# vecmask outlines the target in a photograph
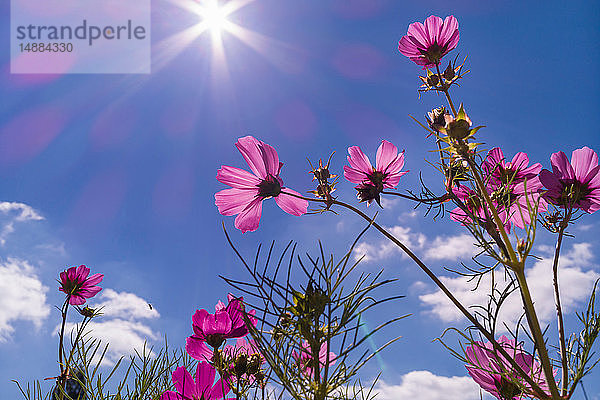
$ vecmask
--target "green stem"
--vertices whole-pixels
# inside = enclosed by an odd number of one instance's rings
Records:
[[[562,368],[561,379],[561,393],[564,397],[567,393],[568,377],[568,371],[566,345],[565,336],[563,316],[559,290],[558,273],[558,269],[559,259],[564,232],[568,225],[572,214],[572,208],[566,212],[566,214],[560,225],[555,250],[553,265],[553,284],[558,327],[559,339],[559,345]]]
[[[560,399],[560,395],[554,377],[553,370],[547,351],[544,339],[536,313],[525,276],[524,269],[520,269],[515,271],[517,279],[518,280],[526,315],[531,332],[534,338],[535,344],[538,350],[542,367],[552,398],[556,400]]]
[[[508,360],[517,373],[530,385],[535,395],[542,399],[546,399],[549,397],[530,376],[521,367],[508,353],[503,347],[499,345],[491,333],[486,330],[479,322],[458,300],[431,270],[406,246],[390,233],[361,211],[351,205],[335,200],[330,203],[336,205],[343,207],[352,211],[367,221],[409,256],[426,274],[451,301],[461,312],[492,344],[495,350]],[[328,204],[328,201],[320,199],[308,198],[283,191],[282,193],[294,197],[305,200],[310,201]]]
[[[59,353],[58,351],[59,359],[59,364],[61,372],[60,377],[61,375],[61,379],[65,373],[66,369],[63,363],[63,354],[64,350],[63,346],[64,340],[64,332],[67,316],[69,301],[71,296],[72,295],[68,294],[66,299],[61,310],[62,321],[61,325],[61,329],[59,337]]]
[[[444,79],[441,73],[439,68],[439,64],[436,64],[436,68],[440,82],[441,87],[441,91],[444,92],[454,116],[456,116],[457,112],[451,98],[449,94],[448,87],[446,87],[444,83]]]

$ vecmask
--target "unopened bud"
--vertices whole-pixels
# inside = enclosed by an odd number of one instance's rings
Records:
[[[443,76],[447,81],[451,81],[455,76],[455,72],[453,67],[452,69],[452,66],[450,62],[448,66],[445,70],[443,74]]]

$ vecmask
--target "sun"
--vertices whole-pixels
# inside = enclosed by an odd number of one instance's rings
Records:
[[[199,12],[201,20],[200,23],[204,24],[207,30],[211,32],[215,36],[220,36],[222,31],[228,26],[229,22],[227,18],[231,11],[220,5],[218,0],[209,0],[204,3],[204,7]]]

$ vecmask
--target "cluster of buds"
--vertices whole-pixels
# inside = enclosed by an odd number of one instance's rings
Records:
[[[335,152],[333,152],[329,158],[326,165],[323,165],[323,159],[319,160],[318,168],[314,168],[309,160],[312,169],[308,172],[313,175],[313,181],[317,180],[317,189],[308,192],[313,194],[317,197],[326,200],[326,205],[325,210],[329,209],[333,203],[334,199],[331,193],[335,191],[335,186],[337,183],[338,176],[330,173],[329,169],[329,165],[332,157]]]
[[[466,182],[470,180],[469,174],[468,173],[469,169],[467,161],[461,158],[456,156],[452,156],[447,164],[444,165],[444,172],[446,179],[446,187],[447,191],[451,191],[453,187],[459,187],[462,182]]]
[[[459,110],[456,115],[452,115],[443,107],[434,109],[427,114],[427,122],[432,133],[430,134],[435,134],[436,138],[450,145],[446,150],[453,154],[457,154],[464,158],[468,153],[472,153],[477,147],[479,143],[468,142],[468,139],[472,139],[476,132],[484,126],[479,126],[472,128],[472,122],[461,103]]]
[[[448,90],[451,85],[456,84],[458,80],[462,79],[468,71],[463,71],[463,67],[466,60],[466,56],[462,64],[458,65],[457,60],[458,55],[453,61],[450,61],[444,71],[439,73],[433,72],[428,68],[425,76],[419,76],[419,79],[423,82],[418,92],[425,92],[433,90],[440,91]]]

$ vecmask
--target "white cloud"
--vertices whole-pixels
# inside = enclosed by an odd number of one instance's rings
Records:
[[[435,375],[429,371],[424,370],[422,371],[412,371],[402,376],[400,384],[396,385],[390,385],[382,381],[376,385],[375,391],[380,393],[375,398],[379,400],[396,400],[400,399],[421,400],[480,400],[480,387],[469,376],[458,376],[448,377]],[[491,397],[484,395],[484,399],[491,399]]]
[[[36,274],[33,267],[25,261],[13,258],[9,258],[7,261],[0,263],[0,342],[6,341],[14,331],[13,323],[20,320],[29,321],[33,323],[36,328],[41,327],[42,323],[48,316],[50,312],[50,307],[46,302],[46,294],[49,288],[44,286]]]
[[[25,204],[16,202],[0,202],[0,214],[4,214],[3,215],[0,221],[1,226],[0,231],[0,245],[5,245],[7,236],[15,231],[14,224],[17,222],[22,222],[30,220],[41,220],[44,218],[36,212],[33,208]]]
[[[404,258],[406,255],[394,243],[385,238],[374,244],[365,242],[361,242],[354,248],[354,258],[357,260],[364,256],[363,261],[373,261],[385,259],[400,252]],[[412,249],[421,249],[425,244],[426,238],[422,233],[413,233],[409,227],[397,226],[391,227],[383,227],[389,232],[397,238],[401,242]]]
[[[427,250],[425,251],[424,258],[430,260],[453,260],[453,261],[472,257],[479,253],[479,248],[474,245],[474,239],[471,235],[465,234],[461,234],[456,236],[439,236],[435,238],[433,242],[427,245]]]
[[[111,289],[105,289],[100,292],[100,297],[103,301],[97,304],[94,304],[94,308],[103,307],[102,309],[103,317],[112,317],[130,320],[134,319],[151,318],[157,318],[160,316],[156,309],[150,307],[147,301],[140,297],[132,293],[124,292],[117,292]]]
[[[136,350],[141,353],[144,348],[144,344],[159,338],[159,335],[153,332],[150,327],[140,322],[118,319],[114,319],[103,321],[102,317],[98,317],[98,322],[92,321],[86,326],[86,333],[92,338],[101,340],[102,345],[101,350],[106,344],[110,344],[108,350],[100,365],[109,366],[113,365],[123,356],[134,355]],[[66,323],[65,332],[71,332],[76,328],[76,324],[72,323]],[[97,363],[99,354],[97,354],[92,364]],[[59,328],[57,327],[54,334],[57,334]],[[146,344],[146,348],[151,347]]]
[[[591,264],[593,257],[590,243],[579,243],[573,245],[571,249],[561,255],[559,267],[559,281],[562,305],[564,313],[568,313],[572,311],[589,297],[594,282],[600,275]],[[553,320],[555,313],[552,283],[552,258],[548,257],[537,261],[525,272],[539,320],[543,325]],[[472,290],[476,285],[465,277],[440,277],[442,281],[455,296],[465,305],[483,305],[487,303],[491,282],[491,274],[487,274],[481,281],[477,290]],[[463,319],[462,314],[455,308],[441,291],[439,290],[432,293],[424,294],[419,297],[423,304],[430,307],[430,312],[445,322],[453,322]],[[522,313],[522,302],[518,293],[514,292],[509,297],[501,309],[500,320],[506,322],[508,326],[512,328]],[[502,283],[503,273],[497,273],[496,278],[496,283]],[[498,328],[503,331],[504,327],[500,325]]]
[[[381,200],[381,204],[382,208],[387,209],[388,211],[394,208],[400,202],[398,198],[389,198],[383,197],[379,200]]]

